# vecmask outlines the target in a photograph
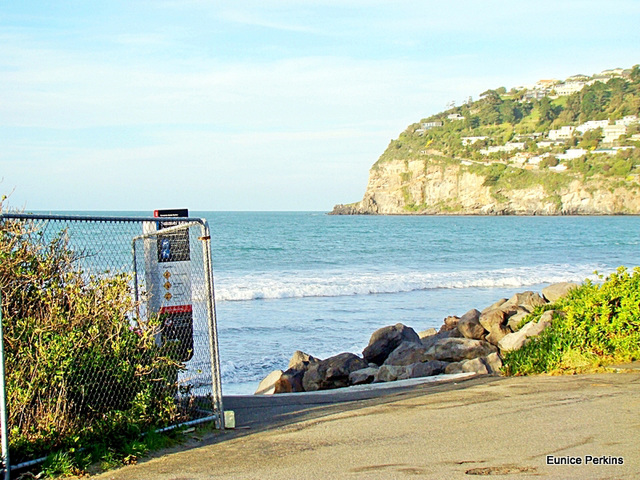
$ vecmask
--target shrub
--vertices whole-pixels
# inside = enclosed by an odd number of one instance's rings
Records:
[[[153,425],[160,426],[176,420],[179,414],[174,398],[180,363],[154,341],[159,323],[157,317],[145,323],[135,320],[136,305],[130,292],[130,276],[124,274],[88,276],[76,267],[81,252],[70,250],[64,231],[51,241],[45,242],[42,233],[22,222],[5,219],[0,225],[0,284],[6,365],[6,382],[12,462],[16,463],[64,448],[73,449],[137,434]]]
[[[536,373],[571,372],[584,371],[614,362],[632,361],[640,358],[640,268],[636,267],[631,275],[623,266],[599,284],[587,280],[582,286],[571,291],[567,297],[558,301],[552,308],[565,314],[555,316],[552,325],[539,336],[518,350],[505,354],[505,370],[507,374],[522,375]]]

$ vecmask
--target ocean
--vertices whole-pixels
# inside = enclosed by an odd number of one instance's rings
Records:
[[[500,299],[525,290],[539,291],[553,282],[597,279],[593,272],[609,273],[622,265],[632,268],[640,264],[640,217],[515,217],[405,216],[330,216],[320,212],[271,213],[229,212],[192,212],[191,216],[203,216],[211,226],[223,388],[224,394],[252,394],[262,378],[275,369],[286,369],[291,356],[297,349],[322,359],[343,352],[361,353],[375,329],[400,322],[418,331],[439,326],[447,315],[461,315],[473,308],[482,309]]]
[[[553,282],[597,280],[596,271],[606,275],[622,265],[632,268],[640,265],[640,216],[581,217],[455,216],[330,216],[323,212],[192,212],[189,216],[206,218],[210,227],[223,390],[224,395],[254,393],[261,379],[275,369],[286,369],[291,356],[297,349],[322,359],[343,352],[362,353],[375,329],[402,322],[418,331],[440,326],[446,316],[463,314],[473,308],[482,309],[500,299],[527,290],[539,291]],[[91,212],[100,215],[151,216],[152,212]],[[129,262],[130,250],[122,251],[124,261]],[[90,212],[63,212],[83,214]]]

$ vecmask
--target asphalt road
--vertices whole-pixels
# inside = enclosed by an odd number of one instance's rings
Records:
[[[574,479],[640,479],[640,372],[553,377],[480,377],[441,384],[427,384],[375,392],[334,392],[330,394],[277,397],[226,397],[225,408],[235,410],[238,430],[193,437],[183,446],[137,464],[92,477],[98,479],[128,480],[273,479],[470,479],[493,474],[505,479],[527,478]]]

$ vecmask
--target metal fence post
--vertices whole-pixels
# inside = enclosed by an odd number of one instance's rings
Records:
[[[214,295],[213,273],[211,262],[211,239],[209,227],[206,220],[202,218],[202,230],[203,234],[201,238],[203,245],[203,260],[205,272],[208,324],[212,377],[212,400],[214,408],[218,415],[216,426],[221,430],[225,430],[225,424],[222,394],[221,375],[221,371],[219,359],[219,352]]]
[[[0,418],[1,424],[1,438],[2,456],[4,468],[4,480],[10,480],[10,462],[9,455],[8,432],[8,418],[6,406],[5,370],[4,353],[4,341],[2,323],[2,295],[0,291]]]

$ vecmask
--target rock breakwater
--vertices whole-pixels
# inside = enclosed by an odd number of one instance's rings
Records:
[[[545,311],[539,319],[533,320],[530,315],[536,307],[547,305],[554,302],[576,287],[576,283],[558,283],[545,288],[540,294],[530,291],[519,293],[508,299],[504,298],[481,311],[474,309],[459,317],[451,316],[445,318],[439,330],[433,329],[417,332],[412,328],[399,323],[378,329],[372,335],[361,356],[351,353],[343,353],[324,359],[319,359],[300,351],[295,352],[286,370],[277,370],[269,374],[259,385],[256,394],[268,394],[304,392],[339,388],[354,385],[383,382],[445,374],[472,372],[479,374],[501,374],[502,365],[502,355],[520,348],[551,325],[555,316],[563,313],[550,310]]]

